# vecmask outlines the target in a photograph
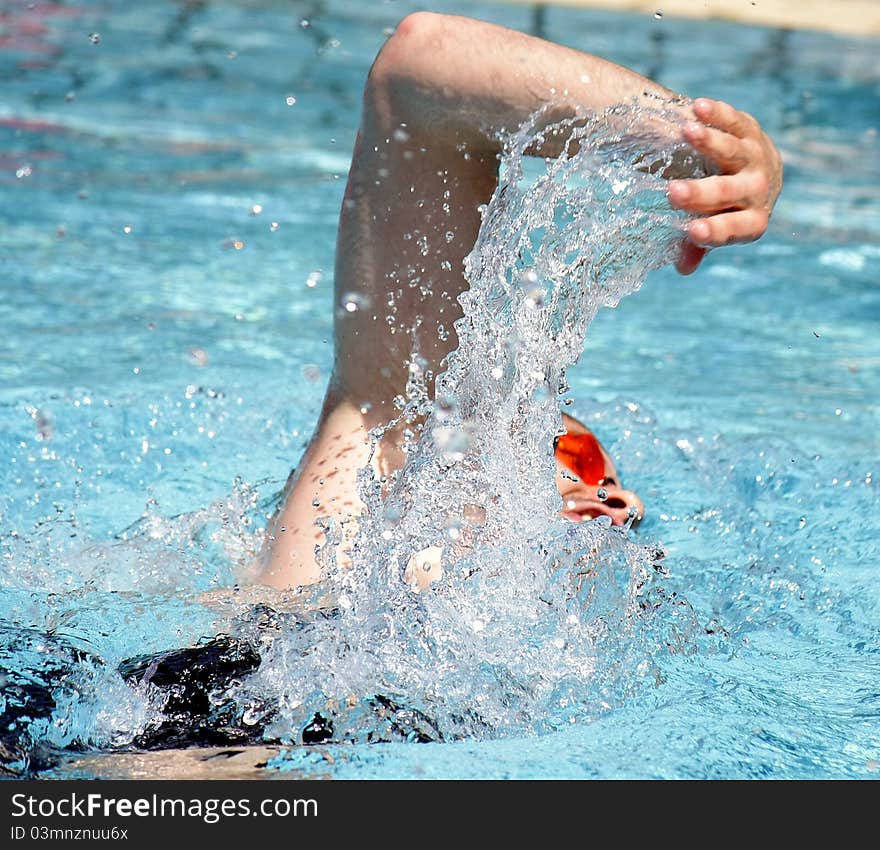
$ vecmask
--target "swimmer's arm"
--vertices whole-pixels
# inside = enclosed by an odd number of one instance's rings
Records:
[[[633,100],[656,106],[678,100],[672,92],[634,72],[606,60],[500,26],[463,17],[419,11],[404,18],[376,58],[368,79],[367,98],[374,98],[373,108],[395,127],[402,123],[432,145],[444,144],[472,154],[496,153],[500,148],[499,138],[503,132],[515,130],[541,107],[550,105],[549,123]],[[565,139],[548,138],[530,152],[540,156],[557,156],[564,146]],[[692,113],[681,105],[682,113],[692,118]]]
[[[670,91],[636,73],[606,60],[491,24],[460,17],[421,12],[406,17],[378,55],[368,79],[365,114],[377,121],[376,136],[389,135],[403,124],[408,135],[414,134],[426,145],[442,145],[475,155],[495,155],[500,131],[514,129],[541,107],[553,103],[552,121],[577,115],[584,109],[600,110],[617,103],[636,100],[649,105],[674,105],[690,122],[683,131],[688,143],[717,163],[720,174],[696,180],[677,180],[670,183],[670,203],[700,217],[688,223],[688,237],[676,267],[684,274],[694,271],[709,248],[755,240],[764,234],[782,183],[782,164],[778,151],[753,117],[722,102],[700,99],[692,103],[681,101]],[[543,156],[558,155],[566,140],[549,138],[530,152]]]

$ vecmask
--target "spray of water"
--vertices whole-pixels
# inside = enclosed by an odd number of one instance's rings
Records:
[[[640,286],[649,270],[671,260],[681,241],[681,220],[666,201],[665,180],[670,170],[698,173],[700,165],[680,141],[675,114],[622,105],[594,118],[549,125],[540,113],[505,141],[499,186],[486,208],[477,242],[465,265],[469,288],[460,298],[465,316],[455,325],[460,343],[437,382],[433,402],[415,373],[401,419],[424,422],[419,440],[410,442],[406,465],[389,486],[366,468],[360,475],[361,496],[367,508],[352,553],[353,568],[333,563],[333,529],[325,552],[326,590],[336,599],[335,617],[307,621],[272,641],[260,670],[239,689],[236,698],[273,716],[272,734],[294,738],[317,714],[332,721],[336,739],[375,740],[402,734],[441,739],[541,730],[596,715],[640,679],[654,675],[646,639],[638,639],[656,605],[647,602],[656,555],[602,521],[572,523],[559,518],[552,443],[561,426],[557,395],[566,391],[565,369],[579,357],[590,322],[602,305],[611,306]],[[530,166],[525,155],[540,136],[569,139],[561,156]],[[433,583],[420,593],[418,571],[432,567]]]
[[[505,141],[500,177],[465,269],[470,288],[460,298],[464,315],[455,327],[460,342],[429,398],[424,377],[413,368],[400,419],[409,421],[418,438],[408,442],[405,467],[390,481],[377,480],[369,466],[360,472],[360,495],[366,507],[348,565],[334,560],[340,531],[329,523],[321,557],[325,581],[299,596],[233,594],[218,606],[164,605],[149,617],[151,594],[206,591],[216,580],[213,562],[241,561],[253,543],[252,517],[260,512],[255,491],[238,487],[229,498],[192,514],[164,519],[153,508],[114,541],[70,554],[67,524],[53,523],[54,533],[8,541],[6,576],[39,632],[0,632],[0,654],[7,658],[6,742],[8,763],[33,761],[35,745],[119,747],[166,722],[176,698],[150,685],[153,663],[124,685],[116,669],[138,670],[110,647],[85,652],[97,618],[113,606],[119,621],[140,624],[144,653],[192,642],[192,635],[224,630],[240,645],[258,649],[262,662],[231,682],[219,680],[207,696],[212,709],[235,724],[284,740],[438,740],[531,733],[591,718],[660,676],[654,652],[692,650],[698,629],[688,606],[669,602],[654,576],[662,569],[656,554],[604,520],[576,524],[560,518],[551,438],[562,429],[557,395],[566,391],[565,369],[579,357],[591,320],[602,305],[613,305],[640,286],[649,270],[671,260],[681,239],[681,218],[666,202],[667,171],[699,173],[700,165],[681,142],[676,113],[622,105],[589,119],[552,124],[540,113]],[[527,158],[537,139],[568,139],[561,156],[544,161]],[[30,588],[53,590],[56,602],[32,600]],[[419,572],[432,565],[430,587]]]

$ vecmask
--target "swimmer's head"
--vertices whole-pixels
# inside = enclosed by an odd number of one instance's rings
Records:
[[[557,476],[557,484],[563,499],[562,516],[575,521],[582,521],[600,516],[609,516],[615,525],[637,524],[644,516],[644,504],[637,494],[623,488],[613,461],[594,435],[578,423],[569,427],[569,432],[557,438],[553,444],[558,466],[567,470],[569,474],[562,472]],[[577,477],[577,481],[571,481],[571,472]]]

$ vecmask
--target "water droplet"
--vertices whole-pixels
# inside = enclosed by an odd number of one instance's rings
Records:
[[[309,288],[313,288],[319,283],[323,276],[321,270],[315,270],[309,274],[306,280],[306,286]]]
[[[96,45],[100,43],[101,38],[100,33],[94,32],[89,35],[89,40],[91,44]]]
[[[372,404],[369,402],[363,402],[360,406],[360,413],[365,416],[372,408]]]
[[[654,14],[654,18],[659,20],[663,18],[663,14],[662,10],[656,10]]]
[[[526,291],[524,302],[529,309],[537,309],[544,306],[546,298],[546,291],[542,286],[537,286]]]
[[[361,293],[353,292],[348,292],[343,295],[340,303],[343,310],[347,313],[354,313],[369,308],[371,302],[369,298]]]
[[[260,712],[257,706],[250,706],[242,715],[242,722],[246,725],[255,725],[259,720]]]
[[[287,106],[291,106],[295,105],[297,101],[295,96],[291,95],[289,95],[285,98],[285,102]]]
[[[546,291],[541,284],[540,279],[534,269],[530,268],[523,271],[519,278],[519,284],[524,293],[526,306],[532,309],[544,306],[546,296]]]
[[[209,360],[207,352],[202,347],[191,347],[187,353],[187,356],[190,363],[198,367],[203,367],[207,365]]]
[[[803,529],[806,526],[807,520],[806,516],[801,516],[799,520],[799,529]]]
[[[435,399],[434,406],[434,415],[436,420],[440,423],[444,423],[450,420],[455,414],[458,408],[457,402],[454,396],[442,395]]]
[[[447,231],[445,234],[445,239],[447,243],[451,243],[454,239],[455,235],[453,231]]]
[[[456,541],[460,538],[462,525],[461,521],[456,517],[448,517],[444,524],[447,535],[452,541]]]
[[[227,58],[231,60],[235,60],[237,57],[237,51],[233,50],[231,50],[227,52]]]
[[[408,133],[401,127],[397,127],[393,132],[393,137],[395,141],[402,143],[408,141],[410,137]]]
[[[27,164],[20,166],[15,172],[15,175],[17,179],[25,178],[31,176],[33,172],[31,166]]]
[[[68,91],[65,95],[65,101],[69,103],[74,101],[76,97],[76,93],[73,91]]]
[[[304,18],[299,21],[299,24],[300,28],[305,29],[310,28],[311,24],[309,20],[305,18]]]
[[[469,431],[464,427],[458,428],[441,426],[433,429],[433,436],[436,446],[445,456],[448,461],[456,462],[462,459],[469,448],[471,439]]]
[[[490,374],[493,379],[498,380],[503,376],[503,370],[500,366],[495,366],[490,370]]]
[[[408,370],[411,375],[415,375],[423,373],[429,365],[428,361],[420,355],[415,354],[409,364]]]
[[[132,227],[129,225],[125,225],[122,229],[124,234],[130,234],[132,231]]]
[[[262,213],[263,209],[262,205],[258,204],[253,204],[250,209],[250,215],[256,216]]]
[[[528,289],[539,284],[540,280],[536,272],[533,268],[525,269],[520,276],[519,281],[520,286],[524,289]]]
[[[609,496],[607,489],[600,487],[597,491],[596,495],[598,500],[603,502],[607,500]]]
[[[320,507],[321,503],[319,498],[315,497],[311,502],[312,506],[318,508],[316,507]]]
[[[277,221],[273,221],[270,225],[270,230],[271,232],[275,232],[277,231],[279,227],[279,223]]]

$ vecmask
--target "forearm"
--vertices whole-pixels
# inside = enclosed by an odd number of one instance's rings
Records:
[[[674,98],[673,93],[634,72],[606,60],[498,26],[461,17],[418,12],[404,19],[378,56],[371,71],[366,93],[375,119],[388,128],[405,124],[409,133],[422,133],[434,143],[460,144],[477,153],[497,150],[501,131],[514,130],[541,107],[550,106],[549,117],[554,120],[602,110],[612,105],[635,100],[656,105]],[[541,155],[555,152],[551,150],[537,150]]]

